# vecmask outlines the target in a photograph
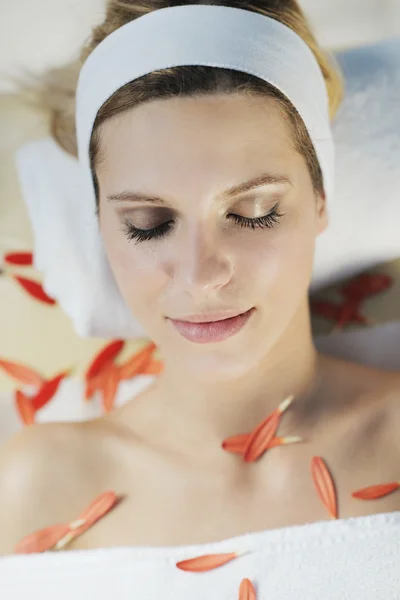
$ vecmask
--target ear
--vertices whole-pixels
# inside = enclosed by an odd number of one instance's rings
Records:
[[[329,218],[325,193],[317,195],[316,209],[316,213],[317,235],[319,235],[326,230],[329,224]]]

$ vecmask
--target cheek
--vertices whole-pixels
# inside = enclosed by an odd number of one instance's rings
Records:
[[[250,272],[260,302],[269,304],[282,303],[292,305],[306,293],[312,276],[315,246],[315,235],[312,222],[306,215],[288,215],[285,223],[270,232],[266,230],[260,233],[256,244],[249,239],[248,244],[243,244],[241,254],[243,261],[241,268],[242,277],[248,279]]]
[[[156,300],[165,284],[166,278],[159,262],[158,254],[150,249],[150,245],[145,243],[136,245],[133,241],[129,241],[124,235],[122,231],[118,231],[109,236],[109,232],[104,232],[103,236],[105,243],[107,255],[113,273],[121,294],[135,316],[140,317],[153,309]]]

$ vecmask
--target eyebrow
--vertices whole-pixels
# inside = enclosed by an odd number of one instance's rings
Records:
[[[246,182],[243,182],[228,189],[223,192],[222,195],[229,198],[241,194],[245,193],[262,186],[278,184],[287,184],[293,187],[293,183],[287,177],[278,175],[272,175],[268,173],[263,174]],[[143,202],[154,203],[164,205],[169,205],[170,203],[162,197],[148,195],[131,191],[121,191],[123,192],[107,195],[107,201],[112,202]]]

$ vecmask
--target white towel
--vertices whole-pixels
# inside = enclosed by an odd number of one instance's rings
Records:
[[[360,272],[368,268],[400,257],[400,37],[376,45],[344,51],[336,55],[344,71],[346,83],[346,97],[334,124],[334,135],[336,147],[336,166],[335,197],[329,207],[330,227],[318,238],[312,290]],[[28,209],[34,236],[34,265],[44,276],[44,288],[49,295],[55,297],[70,318],[77,333],[82,336],[129,338],[146,334],[139,324],[134,325],[129,308],[121,300],[114,277],[107,261],[92,261],[91,256],[104,252],[102,247],[92,248],[90,253],[79,246],[80,234],[73,239],[70,232],[85,225],[85,219],[76,219],[76,215],[84,210],[86,192],[77,161],[62,151],[51,138],[27,143],[17,151],[17,165],[24,198]],[[59,222],[60,205],[64,211],[63,218],[65,226],[53,231],[52,222]],[[102,265],[103,272],[98,273],[96,265]],[[85,209],[86,218],[93,217]]]
[[[321,522],[243,535],[218,542],[198,545],[170,547],[135,547],[51,552],[29,555],[14,555],[0,558],[0,597],[5,600],[178,600],[237,600],[241,579],[249,578],[256,589],[257,600],[400,600],[400,511],[370,516]],[[194,573],[181,571],[174,565],[177,561],[206,554],[242,550],[251,551],[210,572]]]

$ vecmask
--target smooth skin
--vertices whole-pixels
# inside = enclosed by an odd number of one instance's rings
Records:
[[[304,158],[294,151],[286,121],[274,100],[240,95],[155,100],[105,122],[101,131],[102,156],[97,167],[100,190],[100,226],[109,262],[124,299],[162,353],[165,372],[144,392],[111,413],[91,422],[32,425],[8,440],[0,454],[0,554],[11,554],[19,539],[43,527],[74,519],[100,493],[111,488],[124,498],[115,509],[64,550],[135,545],[167,546],[206,543],[245,533],[330,519],[313,486],[310,471],[311,456],[323,456],[337,484],[340,519],[400,510],[400,492],[369,503],[351,498],[351,492],[370,485],[400,480],[400,375],[328,357],[317,352],[312,339],[308,300],[316,238],[328,227],[328,212],[324,197],[315,194]],[[296,398],[282,420],[278,435],[301,435],[305,443],[275,448],[251,465],[220,448],[225,437],[250,431],[291,393]],[[185,319],[188,315],[234,309],[241,313],[253,307],[257,310],[242,330],[223,342],[204,344],[189,342],[176,331],[169,319]],[[124,220],[144,230],[172,221],[174,227],[163,237],[137,243],[124,234]],[[290,183],[270,184],[239,195],[226,195],[223,191],[265,173],[287,178]],[[281,216],[274,228],[241,227],[231,215],[254,219],[272,211],[276,205]],[[161,197],[163,201],[112,201],[107,198],[125,192]]]

